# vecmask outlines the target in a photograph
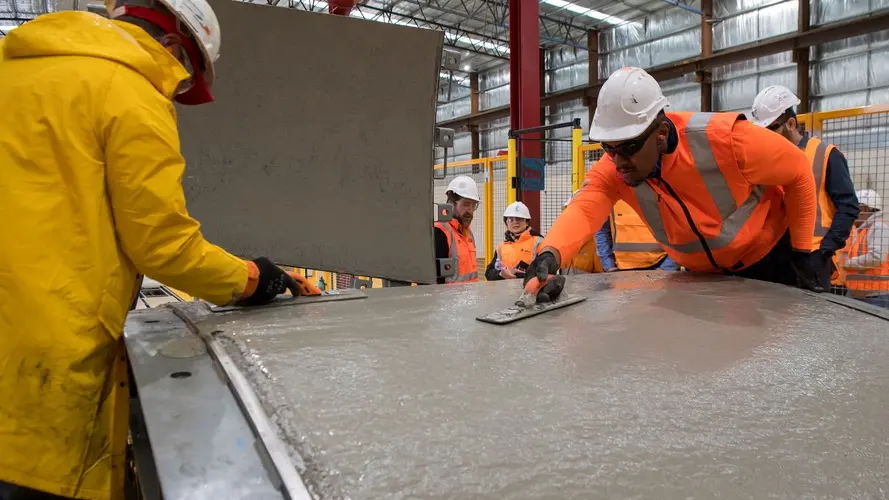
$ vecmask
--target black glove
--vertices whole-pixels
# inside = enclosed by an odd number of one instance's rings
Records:
[[[800,288],[810,290],[821,294],[825,289],[819,282],[818,276],[815,271],[812,265],[812,258],[810,253],[806,252],[793,250],[791,253],[791,262],[797,278],[797,286]]]
[[[530,280],[535,277],[542,282],[546,282],[550,275],[555,275],[559,269],[559,264],[558,259],[552,252],[546,251],[537,256],[529,266],[524,276],[523,285],[527,285]],[[564,276],[555,276],[538,292],[537,299],[538,302],[555,300],[561,293],[564,287],[565,280]]]
[[[245,306],[254,306],[268,304],[278,296],[289,289],[294,296],[298,296],[300,292],[299,284],[283,270],[277,266],[266,257],[260,257],[252,261],[257,267],[259,271],[258,283],[255,292],[245,299],[238,302],[238,305]]]
[[[830,281],[834,271],[834,267],[832,259],[833,255],[833,252],[826,250],[815,250],[810,255],[811,262],[819,284],[825,291],[830,289]]]

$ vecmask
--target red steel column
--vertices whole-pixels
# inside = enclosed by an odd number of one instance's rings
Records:
[[[540,118],[541,114],[540,103],[541,85],[539,41],[539,0],[509,0],[510,75],[510,108],[512,129],[523,129],[542,125]],[[522,191],[521,200],[528,206],[533,221],[540,221],[540,193],[536,191]],[[521,147],[521,158],[541,158],[541,150],[539,141],[528,141],[522,140]],[[541,137],[537,134],[526,138]]]
[[[330,14],[344,16],[349,16],[354,6],[357,4],[358,0],[328,0],[328,11]]]

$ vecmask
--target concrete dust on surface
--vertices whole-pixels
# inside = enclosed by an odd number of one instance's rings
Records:
[[[510,306],[520,292],[521,281],[369,290],[366,300],[213,315],[198,326],[222,332],[285,438],[309,465],[303,476],[321,498],[377,499],[382,498],[678,498],[720,496],[724,498],[885,497],[889,480],[885,459],[889,438],[885,422],[889,391],[889,322],[796,290],[737,278],[692,276],[684,273],[635,272],[569,277],[565,293],[590,297],[586,302],[502,327],[476,321],[475,317]]]

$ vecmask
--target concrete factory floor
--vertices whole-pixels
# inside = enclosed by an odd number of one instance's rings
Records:
[[[889,438],[886,416],[889,394],[889,321],[796,290],[765,283],[731,278],[638,272],[570,277],[566,291],[591,297],[584,303],[507,326],[492,326],[473,318],[512,304],[519,292],[520,281],[372,290],[365,300],[217,314],[199,324],[201,329],[223,330],[230,350],[250,378],[273,420],[309,466],[302,479],[323,498],[377,499],[424,498],[672,498],[718,496],[729,498],[805,497],[878,497],[887,495]]]

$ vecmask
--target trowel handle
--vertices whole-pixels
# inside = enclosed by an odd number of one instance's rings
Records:
[[[535,295],[556,275],[550,274],[546,280],[542,282],[535,276],[534,276],[525,284],[524,291],[526,293]]]

